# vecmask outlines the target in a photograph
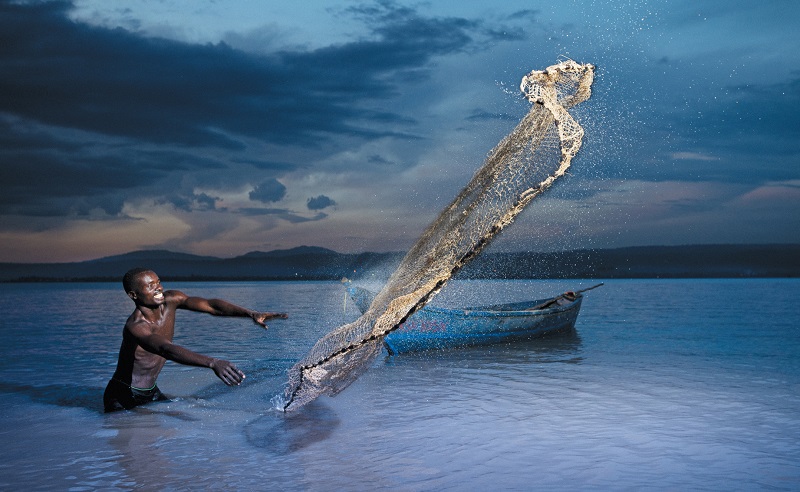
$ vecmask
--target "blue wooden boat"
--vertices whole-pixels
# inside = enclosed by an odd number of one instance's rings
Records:
[[[540,337],[548,334],[573,330],[583,298],[582,293],[602,285],[598,285],[575,292],[568,292],[551,298],[520,302],[472,307],[459,309],[425,306],[408,318],[406,322],[385,337],[384,344],[390,354],[427,350],[490,344]],[[360,287],[348,285],[346,290],[362,314],[367,310],[376,294]]]

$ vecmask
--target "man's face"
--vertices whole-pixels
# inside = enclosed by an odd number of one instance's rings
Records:
[[[153,271],[147,271],[138,275],[134,282],[134,288],[128,295],[138,304],[149,306],[157,306],[164,303],[164,299],[163,288],[159,278]]]

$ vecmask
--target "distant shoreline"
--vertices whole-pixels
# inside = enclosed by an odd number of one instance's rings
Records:
[[[485,253],[464,268],[456,278],[471,279],[670,278],[800,278],[800,244],[752,244],[748,245],[715,245],[647,246],[606,249],[586,249],[556,252],[501,252]],[[388,278],[404,256],[404,252],[343,254],[324,248],[303,246],[297,248],[267,252],[252,252],[238,257],[226,259],[159,250],[141,251],[89,261],[69,263],[0,263],[0,283],[66,282],[118,282],[124,272],[133,267],[142,266],[154,269],[163,279],[172,281],[253,281],[338,280],[345,276],[355,280],[365,278]]]

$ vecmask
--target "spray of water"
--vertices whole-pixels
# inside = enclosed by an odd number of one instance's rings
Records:
[[[333,330],[318,341],[304,358],[291,367],[285,394],[273,399],[274,406],[285,411],[296,410],[322,394],[334,395],[346,388],[366,370],[381,350],[383,338],[434,297],[453,275],[479,254],[504,227],[508,226],[527,205],[565,174],[582,143],[583,130],[567,110],[590,97],[594,66],[568,60],[541,71],[533,71],[522,79],[521,90],[532,104],[531,109],[512,132],[491,151],[483,165],[449,206],[442,211],[409,251],[366,312],[355,321]]]

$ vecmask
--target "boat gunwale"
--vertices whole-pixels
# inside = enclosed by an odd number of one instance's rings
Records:
[[[488,317],[503,316],[528,316],[532,314],[541,315],[545,315],[562,312],[574,308],[582,296],[578,296],[575,300],[570,301],[566,304],[544,309],[487,309],[490,308],[501,308],[502,306],[517,305],[523,303],[512,303],[487,306],[480,306],[472,308],[445,308],[434,306],[426,306],[425,311],[432,313],[436,312],[445,313],[463,313],[468,316],[484,316]],[[530,304],[534,307],[539,304],[557,299],[559,296],[531,301]]]
[[[529,305],[533,307],[540,304],[557,299],[562,295],[534,300],[460,308],[448,308],[430,305],[426,305],[423,309],[417,311],[414,315],[459,315],[473,317],[527,317],[533,315],[544,316],[570,310],[580,306],[583,295],[578,293],[574,299],[566,304],[540,309],[503,309],[504,307]],[[346,289],[350,296],[354,297],[354,292],[359,291],[369,295],[372,300],[376,294],[362,287],[350,286]]]

